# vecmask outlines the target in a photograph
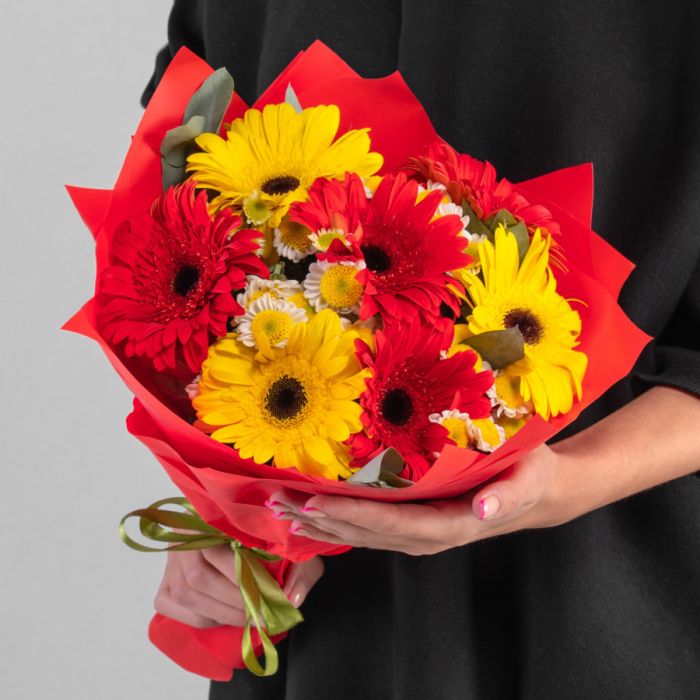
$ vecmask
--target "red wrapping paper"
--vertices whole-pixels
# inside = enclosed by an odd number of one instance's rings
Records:
[[[568,425],[609,387],[629,372],[649,337],[632,324],[617,304],[619,291],[634,266],[590,229],[594,187],[590,163],[544,175],[516,185],[516,190],[533,203],[545,205],[562,228],[558,241],[566,255],[568,271],[556,271],[560,294],[586,302],[579,310],[583,321],[579,349],[590,357],[581,399],[569,413],[546,422],[537,416],[495,453],[483,454],[448,446],[420,482],[403,489],[380,489],[311,477],[241,459],[234,450],[209,438],[171,410],[161,399],[153,382],[139,374],[98,334],[92,299],[64,327],[96,340],[135,397],[133,411],[127,421],[128,430],[153,453],[173,481],[206,521],[248,546],[260,547],[285,558],[270,569],[281,584],[289,562],[344,552],[345,548],[290,535],[287,523],[273,518],[264,502],[281,487],[304,495],[333,494],[383,501],[417,501],[458,496],[489,479]],[[293,60],[253,106],[283,101],[286,88],[291,83],[303,107],[337,103],[342,113],[340,130],[370,126],[373,148],[385,156],[384,170],[396,169],[438,137],[424,111],[398,73],[376,80],[363,79],[319,41]],[[102,270],[116,225],[147,209],[161,192],[160,141],[167,130],[180,124],[188,99],[213,69],[186,49],[180,50],[167,70],[137,130],[113,190],[96,190],[68,187],[69,194],[95,239],[97,272]],[[234,668],[243,668],[240,651],[241,629],[223,626],[200,631],[156,614],[149,627],[150,641],[184,668],[215,680],[228,680]],[[224,121],[240,116],[247,107],[235,94]]]

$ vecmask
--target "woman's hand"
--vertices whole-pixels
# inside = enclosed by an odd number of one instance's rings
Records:
[[[336,544],[392,550],[418,555],[435,553],[482,539],[523,529],[540,528],[561,524],[590,511],[669,480],[693,473],[699,469],[700,439],[700,402],[697,397],[673,388],[659,386],[651,389],[603,420],[552,447],[543,445],[524,457],[490,483],[461,498],[417,504],[380,503],[359,498],[315,496],[307,500],[288,492],[275,493],[267,504],[279,518],[292,520],[291,530],[294,534]]]
[[[558,491],[557,473],[562,470],[561,457],[550,447],[543,445],[501,474],[496,480],[472,494],[460,498],[428,502],[424,504],[393,504],[346,497],[315,496],[303,502],[288,492],[279,492],[270,499],[269,505],[278,518],[292,520],[291,530],[294,534],[328,542],[377,549],[393,550],[415,555],[432,554],[481,539],[525,528],[549,527],[577,516],[575,493],[561,497]]]
[[[244,607],[240,591],[235,581],[233,552],[226,545],[195,551],[169,552],[165,572],[154,605],[158,613],[197,628],[203,628],[221,625],[245,626]],[[300,606],[313,586],[323,573],[323,564],[319,556],[300,564],[292,564],[288,570],[283,589],[286,595],[295,607]]]

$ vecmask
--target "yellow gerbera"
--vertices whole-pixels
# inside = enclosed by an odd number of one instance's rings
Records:
[[[355,355],[354,342],[358,335],[355,330],[342,330],[340,317],[330,310],[323,310],[307,322],[294,324],[285,348],[268,348],[265,354],[246,347],[232,333],[211,346],[202,370],[199,392],[193,401],[199,420],[214,429],[211,436],[220,442],[233,444],[243,458],[253,458],[259,465],[271,460],[274,466],[282,468],[296,467],[301,472],[333,479],[350,476],[348,447],[344,443],[350,435],[362,430],[360,405],[355,401],[364,389],[367,370],[362,370]]]
[[[486,241],[480,244],[479,252],[483,278],[474,276],[467,289],[473,309],[468,321],[470,331],[474,334],[518,326],[525,342],[525,365],[529,364],[529,371],[517,373],[520,393],[524,401],[532,401],[535,411],[545,419],[569,411],[572,407],[574,393],[580,400],[582,379],[587,365],[587,355],[575,350],[582,324],[579,315],[556,290],[556,281],[549,267],[550,237],[543,237],[539,229],[535,231],[528,250],[520,263],[516,237],[500,225],[495,233],[495,244]]]
[[[276,228],[292,203],[306,199],[308,189],[317,178],[342,178],[347,171],[368,178],[381,168],[384,159],[379,153],[371,152],[368,129],[351,129],[335,141],[341,115],[336,105],[321,105],[298,112],[288,103],[266,105],[262,110],[248,109],[243,116],[233,121],[224,140],[216,134],[206,133],[197,137],[196,143],[203,151],[189,155],[187,169],[199,187],[206,187],[220,193],[210,202],[213,212],[228,206],[242,212],[245,202],[255,201],[256,222],[260,223],[266,212],[270,216],[262,223]]]

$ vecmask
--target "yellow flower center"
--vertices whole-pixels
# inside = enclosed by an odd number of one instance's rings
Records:
[[[448,430],[450,439],[460,448],[466,448],[469,442],[469,438],[467,432],[467,427],[464,421],[458,418],[452,417],[448,417],[443,420],[442,425]]]
[[[495,377],[494,382],[496,393],[499,399],[509,407],[514,408],[518,408],[525,403],[519,392],[520,381],[519,377],[510,375],[506,372],[500,374]]]
[[[279,310],[270,309],[261,311],[254,316],[251,322],[251,332],[257,344],[261,336],[266,336],[271,346],[274,346],[283,341],[288,339],[293,326],[293,322],[289,315]]]
[[[298,307],[307,311],[307,314],[312,314],[313,310],[308,303],[308,301],[302,292],[297,292],[286,299],[286,300]]]
[[[266,288],[262,287],[251,294],[248,300],[247,304],[249,307],[251,303],[258,299],[267,294],[274,299],[281,299],[280,295],[276,289],[272,288]]]
[[[298,223],[285,220],[281,222],[279,227],[280,233],[280,239],[282,243],[299,252],[306,252],[309,248],[310,244],[309,233],[309,229]]]
[[[478,428],[484,441],[491,447],[497,447],[501,441],[497,427],[493,420],[486,418],[484,419],[477,419],[472,421],[473,425]]]
[[[246,198],[243,203],[243,211],[247,220],[256,226],[263,225],[269,218],[274,206],[267,200],[255,194]]]
[[[357,269],[353,266],[339,264],[328,268],[323,274],[320,281],[320,294],[324,301],[333,309],[341,309],[355,306],[362,299],[363,287],[356,279]]]

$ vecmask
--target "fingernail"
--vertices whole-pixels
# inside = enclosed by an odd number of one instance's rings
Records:
[[[289,599],[293,606],[297,608],[300,606],[304,598],[304,587],[295,584],[289,596]]]
[[[482,520],[488,519],[496,515],[500,507],[500,503],[498,499],[495,495],[488,495],[479,500],[479,518]]]
[[[281,505],[281,501],[274,499],[267,499],[263,504],[269,508],[271,508]]]
[[[302,512],[313,518],[321,518],[326,517],[326,513],[317,508],[309,506],[304,506],[299,510]]]
[[[291,515],[289,512],[285,510],[281,510],[274,508],[275,509],[271,509],[273,517],[277,519],[287,519],[291,517]]]
[[[309,533],[299,525],[293,522],[289,529],[290,533],[299,536],[305,536]]]

